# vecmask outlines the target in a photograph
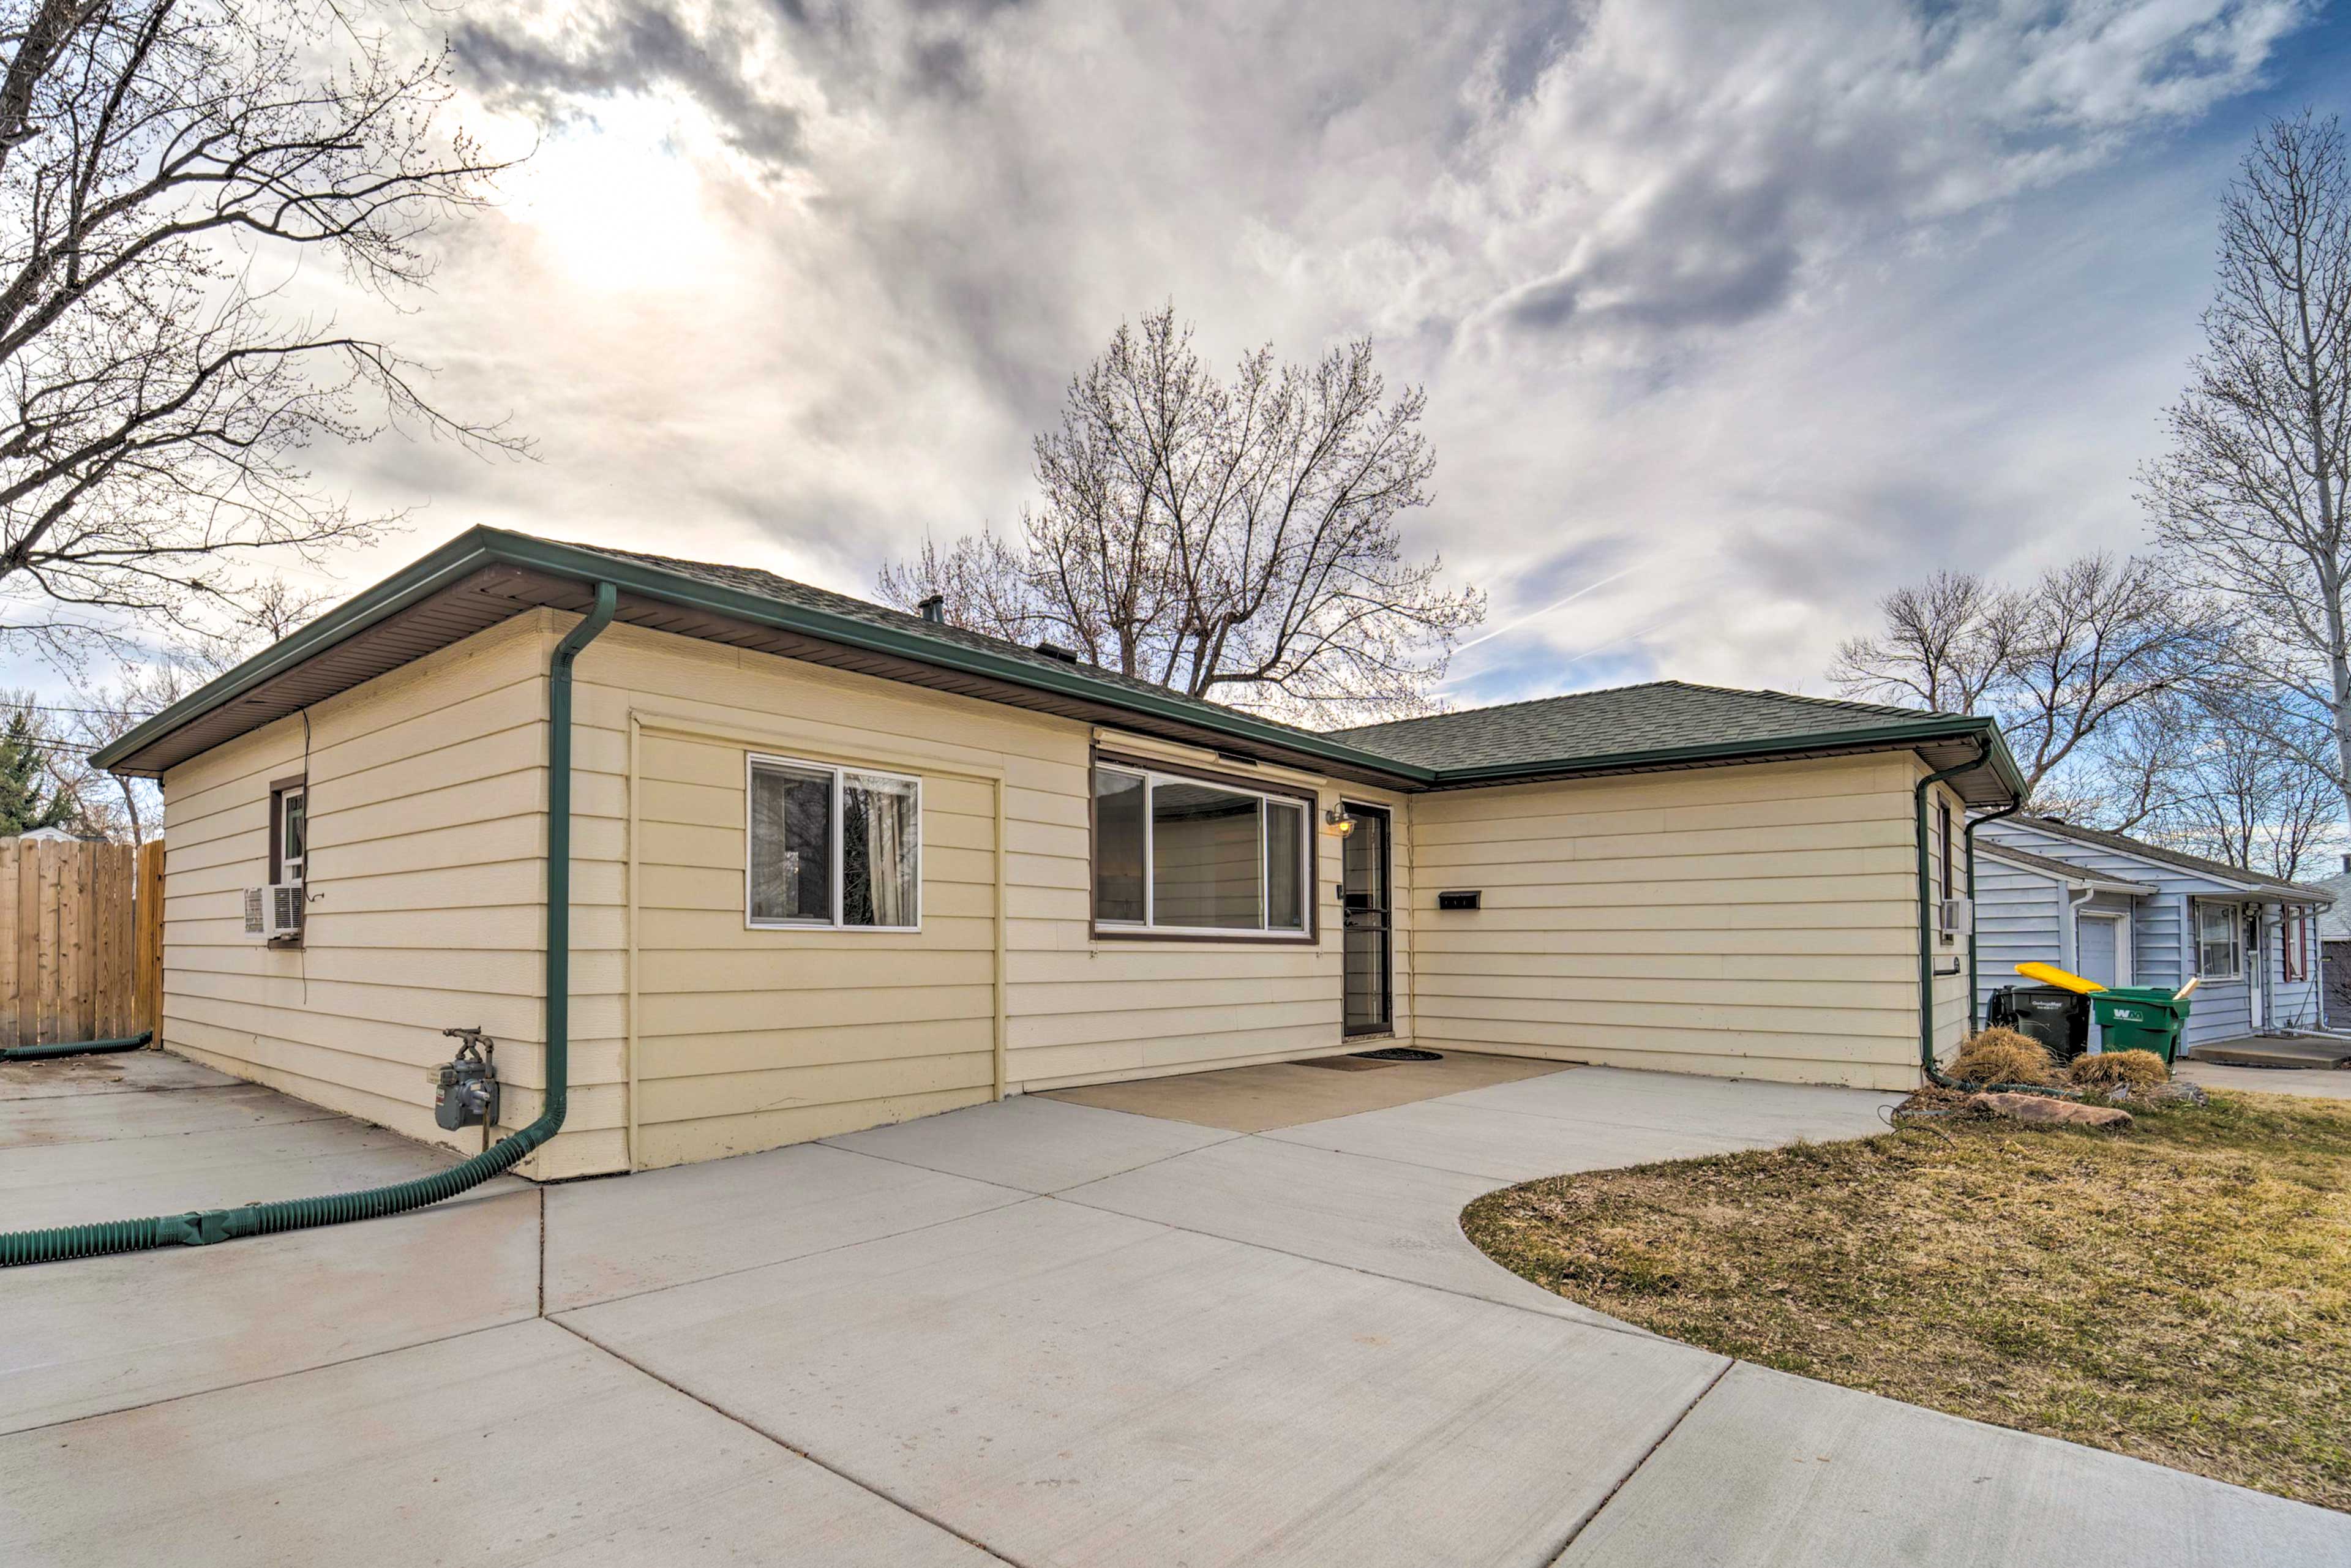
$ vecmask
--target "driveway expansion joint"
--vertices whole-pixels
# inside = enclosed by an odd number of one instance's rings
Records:
[[[557,1318],[547,1320],[583,1343],[768,1443],[807,1462],[887,1504],[913,1516],[1009,1568],[1032,1568],[1029,1564],[1007,1554],[927,1511],[794,1444],[664,1376],[572,1324]]]

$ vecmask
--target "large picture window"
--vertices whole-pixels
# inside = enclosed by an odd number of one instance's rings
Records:
[[[1311,833],[1308,802],[1302,798],[1257,791],[1201,779],[1106,761],[1096,765],[1093,777],[1095,921],[1103,929],[1191,936],[1304,936],[1309,929]]]
[[[906,931],[920,926],[920,783],[912,778],[754,755],[748,764],[747,919],[752,926],[807,926]]]
[[[2206,981],[2233,979],[2241,977],[2242,936],[2241,905],[2199,903],[2196,907],[2199,973]]]

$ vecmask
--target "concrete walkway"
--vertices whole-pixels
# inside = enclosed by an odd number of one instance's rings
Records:
[[[1033,1097],[741,1159],[538,1190],[519,1186],[392,1221],[0,1275],[9,1330],[0,1351],[0,1562],[946,1564],[2056,1564],[2351,1563],[2351,1520],[2144,1464],[1726,1362],[1576,1309],[1486,1262],[1458,1233],[1461,1204],[1502,1182],[1567,1170],[1876,1131],[1885,1096],[1577,1069],[1257,1134]],[[295,1196],[212,1141],[233,1124],[292,1177],[327,1163],[438,1155],[205,1074],[190,1082],[64,1093],[0,1126],[0,1201],[27,1191],[59,1214],[75,1189],[42,1174],[56,1146],[116,1145],[120,1157],[78,1156],[120,1215],[143,1190],[189,1190],[168,1147],[235,1176],[235,1197]]]
[[[2351,1099],[2351,1071],[2315,1067],[2295,1068],[2258,1067],[2189,1060],[2178,1063],[2177,1077],[2208,1089],[2332,1099]]]

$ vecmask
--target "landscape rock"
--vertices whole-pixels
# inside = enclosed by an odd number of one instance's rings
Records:
[[[2038,1095],[2011,1092],[1991,1092],[1970,1095],[1967,1103],[1970,1108],[2027,1124],[2085,1125],[2122,1129],[2131,1126],[2133,1119],[2128,1112],[2113,1106],[2099,1106]]]

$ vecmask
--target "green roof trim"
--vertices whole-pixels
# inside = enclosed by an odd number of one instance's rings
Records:
[[[730,587],[651,559],[480,527],[471,529],[162,711],[92,756],[92,765],[108,769],[197,717],[217,711],[267,681],[486,567],[510,566],[590,583],[611,580],[622,593],[690,609],[1203,728],[1420,785],[1434,781],[1435,771],[1323,736],[1135,682],[1115,680],[1005,643],[995,649],[981,640],[936,636]]]
[[[1810,756],[1824,752],[1896,749],[1908,745],[1989,737],[1991,748],[1988,762],[2012,793],[2022,793],[2022,776],[1993,720],[1938,714],[1923,716],[1928,722],[1795,733],[1770,737],[1585,755],[1552,759],[1531,759],[1440,769],[1436,782],[1443,787],[1668,768],[1676,765]]]
[[[1081,702],[1371,775],[1411,790],[1905,747],[1989,737],[1992,772],[2009,792],[2022,794],[2022,776],[1991,720],[1666,682],[1326,733],[1311,731],[1176,693],[1113,672],[1067,664],[1020,646],[758,571],[554,541],[481,526],[467,531],[183,699],[92,755],[93,766],[112,769],[193,721],[215,714],[277,677],[489,567],[509,567],[588,585],[609,580],[624,595]],[[1627,702],[1655,709],[1668,697],[1687,710],[1667,721],[1625,711]],[[1574,741],[1593,736],[1635,743],[1604,751],[1575,748]]]

